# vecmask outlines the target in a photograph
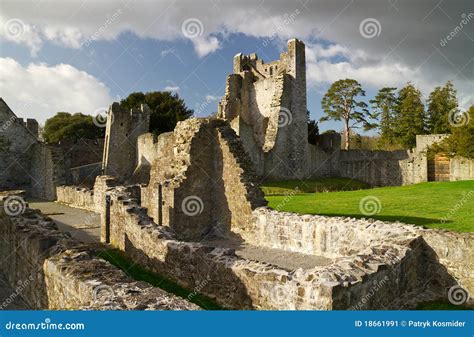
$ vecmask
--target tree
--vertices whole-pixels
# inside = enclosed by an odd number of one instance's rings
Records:
[[[322,122],[329,120],[344,121],[344,129],[345,149],[350,149],[350,133],[353,128],[356,128],[362,125],[366,131],[377,126],[369,121],[373,117],[368,110],[365,102],[358,100],[358,96],[365,96],[365,92],[357,81],[352,79],[344,79],[333,83],[325,95],[322,100],[322,108],[326,115],[319,120]],[[351,121],[354,124],[350,125]]]
[[[410,83],[408,83],[405,87],[400,90],[398,94],[397,103],[395,109],[395,118],[396,122],[394,128],[397,141],[399,144],[406,148],[413,148],[416,144],[416,135],[426,134],[426,129],[425,125],[426,119],[424,108],[421,97],[421,92]]]
[[[71,140],[75,141],[79,139],[92,139],[103,138],[105,133],[105,128],[98,127],[94,124],[92,116],[79,113],[72,114],[67,112],[58,112],[56,115],[46,121],[42,135],[45,142],[50,143],[56,143],[65,140]]]
[[[474,104],[465,112],[459,115],[459,119],[451,125],[451,135],[440,143],[433,146],[429,149],[435,152],[444,152],[451,156],[459,156],[474,159]]]
[[[178,94],[173,94],[169,92],[148,92],[147,93],[137,92],[131,94],[119,103],[127,109],[139,108],[141,104],[147,104],[151,111],[150,122],[150,131],[156,134],[160,134],[166,132],[173,131],[178,121],[184,120],[192,116],[194,112],[186,107],[183,99],[179,98]]]
[[[396,88],[389,87],[385,87],[380,89],[378,93],[374,99],[370,101],[373,110],[375,115],[379,118],[380,141],[381,145],[387,144],[392,145],[396,143],[396,135],[394,131],[395,130],[396,118],[395,120],[396,114],[395,109],[397,101],[395,92]]]
[[[307,111],[307,116],[308,136],[308,143],[315,145],[317,144],[317,139],[319,135],[319,126],[317,121],[311,119],[310,117],[310,113],[311,112]]]
[[[433,134],[448,133],[450,132],[449,115],[458,113],[458,103],[456,95],[456,91],[451,81],[449,81],[442,87],[437,87],[431,92],[427,101],[428,129],[429,133]]]

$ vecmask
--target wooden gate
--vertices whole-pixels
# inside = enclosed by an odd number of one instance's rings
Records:
[[[433,159],[428,159],[428,181],[450,181],[450,159],[444,154],[436,154]]]

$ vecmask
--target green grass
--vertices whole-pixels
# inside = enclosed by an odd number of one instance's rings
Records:
[[[309,180],[302,181],[298,180],[276,181],[268,182],[264,183],[261,187],[265,195],[281,195],[309,193],[321,192],[344,191],[366,189],[370,188],[370,186],[363,182],[346,178],[325,178],[321,179]]]
[[[278,210],[306,214],[315,214],[331,216],[346,216],[358,218],[372,218],[387,221],[398,221],[410,224],[421,225],[430,228],[439,228],[462,232],[474,232],[474,181],[460,181],[458,182],[432,182],[406,186],[377,188],[364,190],[323,193],[313,193],[278,195],[266,195],[270,207]],[[376,197],[380,202],[381,208],[379,213],[370,216],[362,214],[359,204],[364,197]],[[264,187],[274,188],[275,183],[267,183]],[[281,187],[285,185],[284,181],[279,183]]]
[[[209,310],[223,310],[223,308],[217,304],[211,299],[199,293],[188,296],[194,292],[182,287],[171,280],[156,273],[149,271],[127,259],[119,250],[107,250],[97,253],[98,257],[102,258],[122,270],[133,279],[146,282],[153,286],[158,287],[170,293],[177,295],[194,303],[204,309]]]

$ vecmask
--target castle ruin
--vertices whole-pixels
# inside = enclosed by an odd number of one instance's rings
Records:
[[[319,147],[307,143],[305,48],[301,41],[292,39],[278,61],[265,64],[254,55],[235,55],[233,74],[228,76],[225,96],[220,100],[217,118],[193,118],[179,122],[174,130],[157,136],[149,132],[150,110],[145,106],[127,111],[115,103],[109,108],[102,161],[71,167],[53,163],[57,148],[38,142],[33,122],[25,124],[18,120],[5,139],[15,139],[15,132],[25,136],[24,143],[8,149],[12,156],[26,151],[30,157],[22,163],[32,177],[44,176],[34,188],[31,178],[20,179],[11,172],[3,178],[4,189],[24,189],[33,195],[54,199],[63,204],[100,214],[100,234],[93,245],[80,242],[60,230],[49,217],[28,208],[17,214],[7,214],[4,205],[11,197],[19,197],[19,191],[7,191],[0,195],[0,251],[10,257],[1,263],[9,284],[13,285],[31,274],[34,279],[23,295],[33,309],[198,309],[194,304],[146,284],[136,282],[97,256],[98,246],[118,249],[124,257],[149,270],[165,276],[188,289],[204,284],[199,290],[224,308],[284,310],[383,309],[414,308],[420,302],[445,299],[448,288],[461,285],[469,294],[474,294],[474,235],[470,233],[455,233],[369,219],[292,214],[269,209],[259,185],[262,180],[338,176],[358,178],[375,186],[398,185],[422,181],[426,156],[422,150],[431,139],[420,138],[420,148],[413,151],[345,151],[340,149],[340,139],[332,134],[323,138]],[[96,286],[108,286],[116,296],[110,303],[97,302],[93,295]],[[74,186],[70,181],[71,171],[95,177],[94,186]],[[2,100],[2,119],[13,115]]]

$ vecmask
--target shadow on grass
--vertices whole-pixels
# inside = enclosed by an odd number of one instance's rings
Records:
[[[312,213],[318,215],[336,217],[334,216],[346,217],[350,217],[360,219],[365,218],[369,218],[383,221],[394,222],[398,221],[403,223],[417,225],[425,225],[442,224],[441,220],[439,219],[409,216],[389,215],[378,215],[368,216],[361,214],[334,213]],[[452,221],[448,220],[443,222],[444,223],[451,223]]]

